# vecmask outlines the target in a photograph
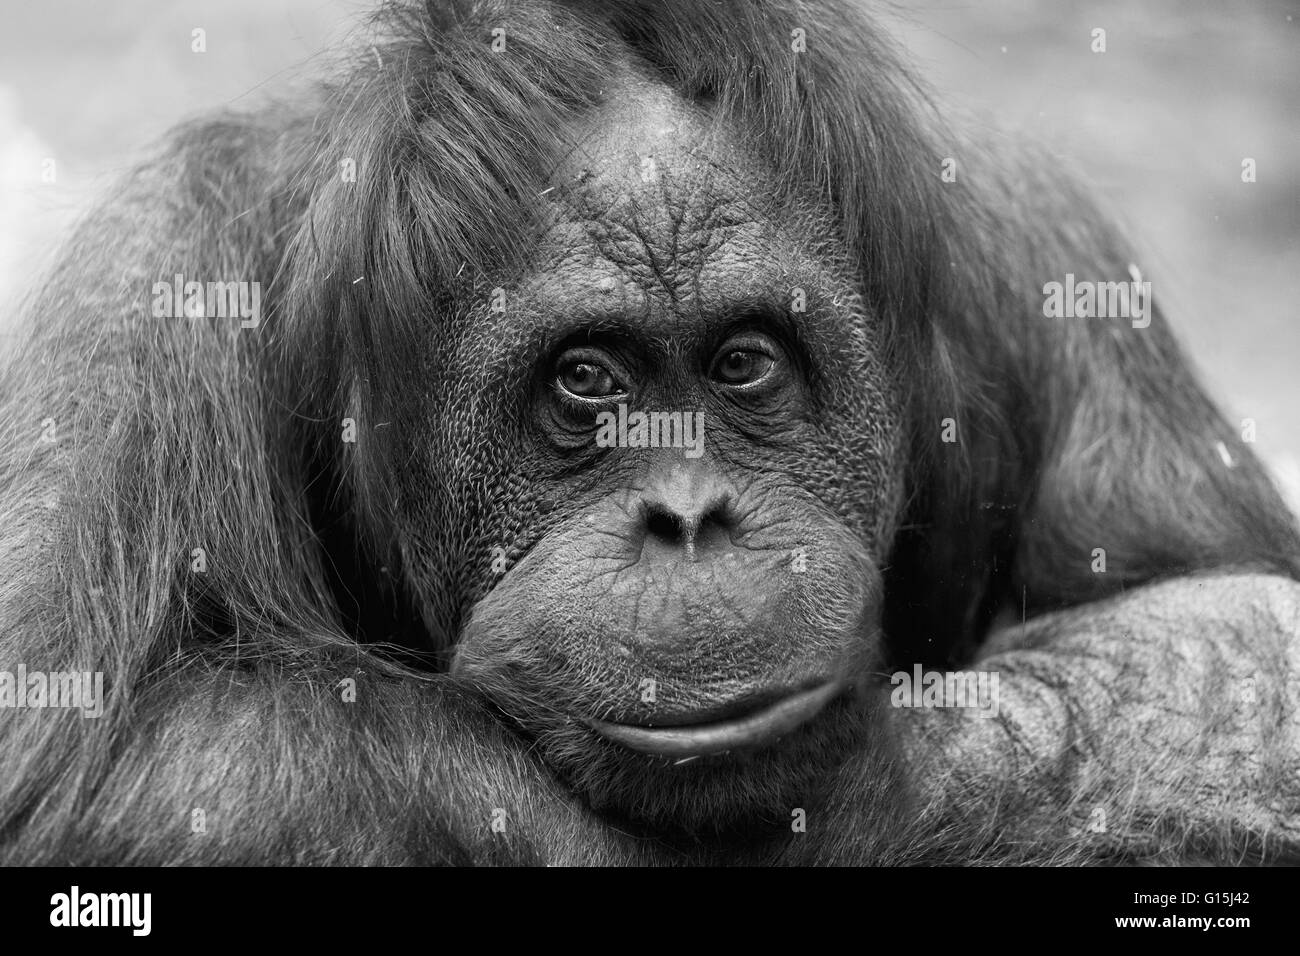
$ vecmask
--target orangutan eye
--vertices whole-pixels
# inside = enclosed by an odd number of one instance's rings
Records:
[[[573,396],[586,399],[606,398],[619,394],[622,390],[609,369],[588,357],[562,357],[558,366],[556,382],[563,391]]]
[[[710,374],[714,380],[727,385],[739,386],[751,384],[759,381],[765,377],[775,364],[773,358],[764,352],[746,349],[730,349],[720,353]]]

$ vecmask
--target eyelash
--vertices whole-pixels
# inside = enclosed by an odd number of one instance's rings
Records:
[[[576,417],[593,414],[604,406],[625,399],[627,392],[620,384],[620,391],[608,397],[594,398],[585,398],[576,396],[564,389],[556,378],[552,378],[550,385],[551,389],[563,410],[570,415]]]

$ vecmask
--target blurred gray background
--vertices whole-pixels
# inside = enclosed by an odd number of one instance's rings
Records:
[[[966,4],[921,1],[880,7],[882,20],[906,47],[940,103],[987,116],[990,123],[1039,137],[1081,169],[1146,250],[1143,269],[1160,277],[1156,292],[1217,397],[1234,420],[1250,416],[1258,422],[1258,449],[1295,505],[1300,506],[1300,321],[1300,0],[987,0]],[[34,281],[77,212],[178,120],[219,107],[255,106],[265,94],[312,74],[312,59],[345,37],[371,5],[356,0],[0,0],[0,301],[11,301]],[[207,54],[190,52],[190,32],[195,26],[207,30]],[[1241,160],[1257,160],[1257,183],[1241,183]],[[1092,29],[1106,30],[1107,53],[1092,53]],[[57,181],[41,182],[42,162],[56,160]],[[8,305],[0,311],[0,343],[14,314]]]

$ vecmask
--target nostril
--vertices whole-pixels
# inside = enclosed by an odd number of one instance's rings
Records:
[[[735,494],[729,482],[702,459],[703,464],[679,464],[651,476],[644,488],[639,517],[643,534],[643,542],[666,546],[674,553],[682,550],[690,560],[695,558],[697,549],[711,549],[729,544],[736,529]]]
[[[688,556],[694,557],[698,548],[711,549],[720,545],[726,546],[731,540],[731,529],[728,512],[725,506],[712,507],[701,513],[683,513],[660,502],[646,502],[642,516],[645,540],[668,546],[675,550],[679,548],[684,549]]]
[[[650,504],[647,508],[644,521],[647,535],[669,543],[679,543],[686,537],[684,524],[680,516],[658,505]]]

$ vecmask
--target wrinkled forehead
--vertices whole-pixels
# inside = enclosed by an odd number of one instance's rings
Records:
[[[748,144],[746,133],[717,118],[708,107],[687,102],[663,85],[636,76],[622,80],[606,97],[606,105],[583,119],[574,132],[574,147],[554,171],[546,196],[549,218],[537,249],[538,278],[529,291],[539,305],[566,309],[616,307],[625,312],[670,309],[680,315],[727,310],[734,299],[784,295],[780,288],[799,261],[808,262],[815,236],[826,237],[824,218],[812,202],[780,198],[776,176]]]

